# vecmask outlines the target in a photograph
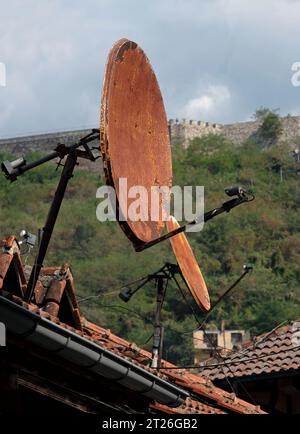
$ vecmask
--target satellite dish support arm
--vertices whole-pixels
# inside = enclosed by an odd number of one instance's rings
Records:
[[[151,247],[176,235],[180,233],[185,232],[188,228],[190,226],[198,224],[202,221],[206,222],[212,219],[218,215],[224,213],[224,212],[228,213],[234,208],[244,203],[252,201],[255,197],[251,194],[250,198],[246,195],[243,196],[239,196],[229,200],[223,203],[220,208],[215,208],[209,211],[204,214],[203,219],[197,218],[191,222],[188,223],[168,233],[161,236],[154,240],[145,243],[140,245],[136,245],[135,248],[136,251],[139,252]]]
[[[75,167],[77,163],[77,154],[75,149],[69,153],[64,166],[59,183],[54,196],[47,218],[45,225],[43,229],[38,251],[30,276],[28,283],[26,292],[24,297],[25,301],[30,302],[41,270],[43,266],[44,259],[46,255],[49,244],[57,218],[64,196],[69,180],[72,178]]]
[[[6,161],[1,164],[1,168],[5,174],[6,178],[12,182],[16,180],[19,176],[28,171],[58,157],[62,160],[66,155],[67,157],[61,175],[47,218],[45,225],[43,229],[38,251],[31,273],[24,298],[27,303],[31,301],[38,278],[43,265],[44,260],[57,218],[64,196],[69,180],[72,178],[75,166],[76,166],[78,157],[87,159],[94,162],[98,157],[94,156],[92,151],[87,144],[99,138],[99,129],[93,129],[90,133],[83,137],[76,143],[70,146],[66,146],[60,143],[53,152],[43,158],[27,164],[25,159],[21,158],[13,162]],[[77,149],[83,147],[84,150]]]

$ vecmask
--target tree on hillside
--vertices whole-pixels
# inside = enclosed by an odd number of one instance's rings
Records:
[[[263,139],[268,141],[273,142],[278,139],[278,138],[282,132],[283,127],[282,126],[282,122],[279,115],[279,109],[274,109],[272,110],[268,108],[264,107],[259,107],[254,114],[254,118],[260,122],[260,134]]]

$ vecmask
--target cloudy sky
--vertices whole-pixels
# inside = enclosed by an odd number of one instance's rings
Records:
[[[0,137],[91,127],[98,125],[100,97],[103,71],[108,51],[113,42],[124,36],[139,43],[148,55],[159,80],[169,118],[180,117],[226,123],[250,119],[256,108],[262,106],[281,109],[281,114],[300,114],[300,87],[291,86],[292,64],[300,61],[300,0],[77,0],[0,0]],[[6,87],[2,80],[6,69]]]

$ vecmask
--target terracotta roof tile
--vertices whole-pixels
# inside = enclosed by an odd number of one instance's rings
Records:
[[[279,327],[268,333],[257,337],[243,345],[242,349],[238,351],[233,351],[222,356],[222,360],[211,358],[203,362],[199,372],[212,380],[221,380],[226,376],[230,378],[235,377],[245,377],[270,374],[274,372],[283,372],[293,370],[298,370],[300,367],[300,341],[299,336],[300,321],[294,321],[286,325]]]

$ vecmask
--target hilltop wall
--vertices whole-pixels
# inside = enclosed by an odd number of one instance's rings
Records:
[[[17,137],[5,139],[0,139],[0,152],[6,152],[17,155],[21,155],[25,153],[38,151],[47,152],[52,151],[60,142],[68,146],[77,142],[81,138],[88,134],[92,130],[88,129],[85,130],[81,130],[71,131],[52,133],[31,135],[29,136]]]
[[[175,120],[171,119],[169,122],[169,129],[172,144],[179,143],[187,148],[189,141],[197,137],[202,137],[209,134],[221,134],[237,145],[241,144],[248,139],[253,138],[259,141],[259,129],[260,125],[259,121],[253,121],[228,124],[213,123],[200,121],[188,120]],[[91,131],[89,130],[81,130],[53,133],[33,135],[29,136],[4,139],[0,139],[0,152],[6,152],[16,155],[22,155],[34,151],[48,152],[53,150],[59,142],[68,145],[76,142]],[[294,141],[300,137],[300,116],[289,116],[281,119],[283,128],[279,141],[288,141],[292,147]]]
[[[184,147],[188,147],[189,141],[197,137],[201,137],[210,133],[215,134],[220,134],[222,129],[222,125],[220,124],[206,122],[200,121],[188,120],[184,119],[180,121],[171,119],[169,121],[169,128],[171,140],[172,144],[178,143],[182,143]]]
[[[184,119],[180,121],[171,119],[169,122],[169,126],[172,144],[181,143],[186,147],[188,146],[190,140],[196,137],[202,137],[211,133],[214,134],[221,134],[236,144],[241,144],[247,140],[253,138],[260,142],[259,134],[260,122],[256,121],[242,122],[230,124],[211,123]],[[292,142],[300,137],[300,116],[289,116],[287,117],[281,118],[283,130],[278,140],[279,142],[286,141]]]

